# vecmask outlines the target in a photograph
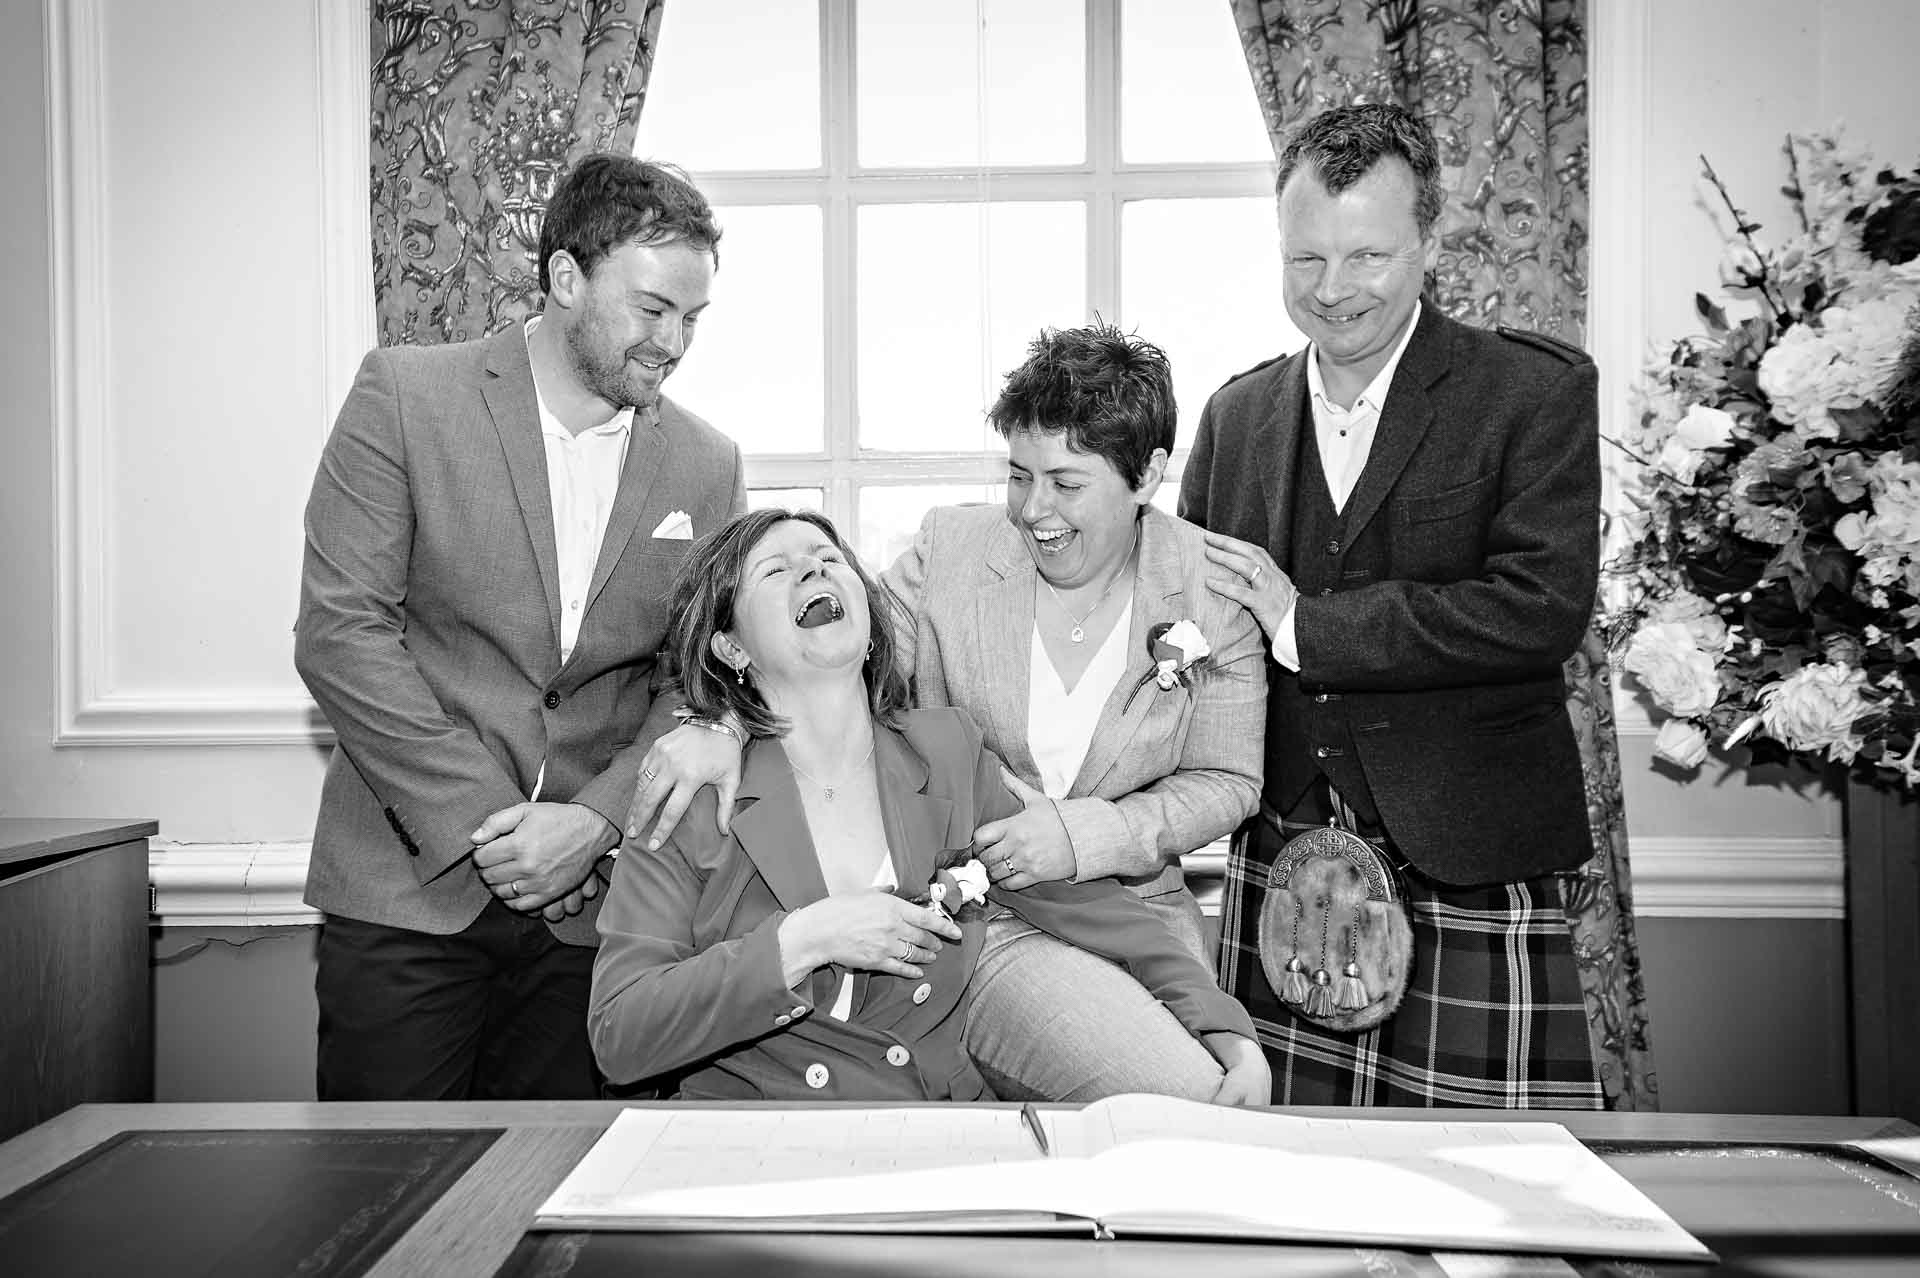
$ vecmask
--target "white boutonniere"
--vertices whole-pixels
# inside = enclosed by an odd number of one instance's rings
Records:
[[[1136,684],[1126,703],[1129,708],[1134,697],[1152,680],[1162,691],[1170,691],[1176,686],[1191,687],[1194,670],[1212,653],[1210,643],[1192,619],[1183,619],[1175,623],[1157,622],[1148,632],[1148,649],[1155,666]]]
[[[964,862],[941,869],[929,885],[927,899],[929,904],[952,917],[965,905],[986,900],[990,881],[986,868],[976,857]]]

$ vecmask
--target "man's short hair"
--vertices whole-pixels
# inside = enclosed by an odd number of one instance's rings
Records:
[[[1418,184],[1413,216],[1423,237],[1430,233],[1444,205],[1437,143],[1426,121],[1396,103],[1370,103],[1335,107],[1312,118],[1293,133],[1281,155],[1275,188],[1276,198],[1282,193],[1291,177],[1302,168],[1315,175],[1328,192],[1338,194],[1356,184],[1383,158],[1394,155],[1408,164]]]
[[[709,203],[682,171],[673,166],[610,153],[595,153],[581,159],[557,186],[549,202],[542,225],[539,248],[539,282],[543,293],[550,288],[549,265],[554,253],[565,250],[588,276],[613,248],[624,243],[652,245],[679,241],[712,254],[716,268],[721,232]]]
[[[1113,326],[1097,322],[1087,327],[1045,330],[1030,344],[1028,360],[1007,375],[1002,391],[988,412],[990,422],[1004,438],[1021,429],[1065,434],[1071,450],[1104,457],[1132,489],[1138,489],[1155,448],[1172,454],[1178,420],[1169,362],[1161,349],[1136,335],[1124,334]]]

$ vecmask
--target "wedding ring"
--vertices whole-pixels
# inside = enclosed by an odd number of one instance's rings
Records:
[[[517,897],[522,894],[519,880],[514,880],[508,886],[510,896]]]
[[[900,956],[900,961],[905,962],[911,962],[915,947],[910,941],[903,941],[903,948]]]
[[[1252,572],[1247,579],[1250,586],[1256,582],[1263,569],[1263,565],[1256,564]]]
[[[644,782],[649,784],[656,779],[657,773],[652,767],[642,768],[641,775]]]

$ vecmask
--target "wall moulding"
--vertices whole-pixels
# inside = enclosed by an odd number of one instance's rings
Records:
[[[1631,840],[1636,915],[1646,917],[1841,919],[1845,916],[1844,849],[1839,838],[1641,838]],[[150,853],[150,878],[155,894],[155,921],[162,926],[245,927],[319,923],[320,915],[302,902],[310,843],[192,844],[153,842]],[[1185,857],[1189,879],[1207,914],[1217,915],[1227,854],[1222,842]]]
[[[109,241],[112,187],[107,140],[108,78],[105,27],[113,9],[102,0],[43,0],[49,108],[50,209],[58,617],[55,746],[317,744],[332,736],[296,681],[266,689],[193,685],[160,689],[125,685],[114,668],[114,641],[136,622],[117,607],[112,547],[114,428]],[[322,242],[317,247],[322,272],[323,342],[328,396],[343,396],[358,355],[373,344],[369,214],[366,201],[369,22],[368,0],[312,0],[313,36],[319,86],[312,138],[323,172]],[[316,430],[329,426],[332,402],[316,408]]]

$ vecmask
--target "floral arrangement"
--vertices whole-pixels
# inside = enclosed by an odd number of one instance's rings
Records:
[[[1764,241],[1708,164],[1705,173],[1734,218],[1719,279],[1755,313],[1736,321],[1703,294],[1695,298],[1705,333],[1681,339],[1646,371],[1639,423],[1620,444],[1635,460],[1623,548],[1606,566],[1625,586],[1605,625],[1615,657],[1668,715],[1655,746],[1657,756],[1688,770],[1704,761],[1711,743],[1747,746],[1758,763],[1799,755],[1843,763],[1864,779],[1920,785],[1920,337],[1920,174],[1884,170],[1834,133],[1789,136],[1785,147],[1796,226],[1781,241]]]

